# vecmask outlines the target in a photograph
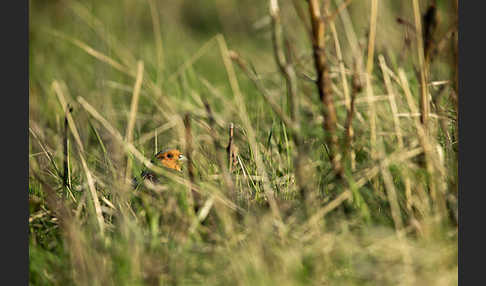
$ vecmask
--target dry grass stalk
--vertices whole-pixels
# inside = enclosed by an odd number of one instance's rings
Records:
[[[270,0],[270,13],[272,20],[272,36],[275,60],[280,70],[286,81],[288,100],[290,107],[290,112],[291,120],[298,123],[298,113],[299,105],[297,93],[298,88],[296,75],[294,67],[291,61],[291,57],[286,57],[283,46],[284,38],[281,23],[279,6],[278,5],[278,0]]]
[[[395,97],[397,94],[391,82],[390,75],[390,71],[385,62],[383,55],[379,55],[378,60],[379,58],[380,65],[382,72],[385,86],[389,95],[388,97],[393,117],[394,127],[398,145],[399,150],[404,150],[403,135],[400,125],[400,120],[398,114],[398,109]],[[406,207],[409,212],[413,218],[412,207],[413,203],[412,196],[411,185],[411,181],[407,171],[402,170],[402,174],[404,174],[404,179],[406,202]]]
[[[132,77],[136,76],[130,69],[123,65],[118,62],[112,58],[94,49],[80,40],[74,38],[53,30],[48,30],[49,33],[60,38],[67,40],[78,47],[83,50],[90,55],[103,62],[109,65],[119,71]]]
[[[74,137],[78,147],[78,151],[85,174],[90,192],[93,202],[95,210],[96,216],[101,235],[104,236],[104,219],[102,213],[100,204],[94,183],[92,175],[88,167],[83,154],[85,151],[74,121],[71,115],[68,111],[68,106],[66,101],[60,84],[56,80],[52,84],[53,89],[54,89],[63,109],[65,114],[66,114],[69,126]]]
[[[226,148],[227,155],[228,167],[230,174],[232,171],[233,165],[237,165],[237,160],[236,158],[237,154],[237,150],[235,145],[234,144],[234,125],[231,121],[229,128],[229,135],[228,144]]]
[[[377,139],[376,108],[375,103],[373,100],[374,96],[373,87],[371,81],[371,77],[369,73],[366,73],[365,77],[366,83],[366,97],[368,104],[368,116],[370,127],[370,156],[372,160],[377,160]]]
[[[429,175],[430,176],[429,181],[430,196],[435,210],[439,212],[440,215],[445,216],[446,209],[445,206],[445,199],[444,197],[445,193],[444,184],[440,183],[438,174],[446,174],[443,170],[443,166],[440,162],[439,157],[434,146],[436,144],[431,136],[427,132],[424,126],[415,118],[414,121],[420,143],[424,149],[425,168]],[[405,74],[403,70],[399,70],[399,76],[402,83],[402,87],[406,96],[407,102],[412,113],[413,112],[417,112],[417,108],[415,105]]]
[[[133,93],[127,127],[125,135],[125,140],[131,144],[133,140],[133,130],[135,126],[136,116],[137,116],[138,104],[143,78],[144,69],[144,65],[142,61],[139,61],[137,65],[137,74],[135,83]],[[126,170],[125,175],[125,179],[127,182],[130,181],[131,167],[131,159],[127,156]]]
[[[384,57],[381,55],[378,56],[379,60],[382,71],[384,81],[386,89],[387,89],[388,97],[389,102],[393,116],[393,121],[399,149],[404,148],[402,131],[400,125],[400,121],[398,115],[398,109],[395,97],[397,94],[391,82],[388,66],[387,68]]]
[[[69,157],[69,129],[67,115],[65,115],[64,122],[63,143],[63,184],[66,188],[71,189],[71,184],[70,171],[69,164],[70,166]],[[71,107],[68,107],[68,108],[67,112],[71,112]]]
[[[186,113],[184,117],[185,135],[185,139],[186,149],[184,153],[187,158],[187,166],[189,181],[189,188],[190,192],[189,201],[193,206],[196,214],[200,206],[200,199],[201,201],[200,195],[191,187],[195,182],[195,177],[193,163],[192,155],[193,151],[193,140],[191,124],[191,118],[189,113]]]
[[[345,134],[346,140],[344,150],[345,156],[349,156],[352,171],[355,171],[356,167],[355,157],[356,157],[352,142],[354,133],[352,123],[355,111],[355,101],[357,94],[362,89],[357,75],[356,66],[353,75],[352,90],[352,94],[350,95],[346,74],[343,57],[334,20],[335,17],[349,5],[352,1],[348,0],[341,3],[337,10],[329,18],[329,24],[333,36],[337,58],[339,62],[339,68],[344,98],[345,105],[347,109],[347,115],[345,125]]]
[[[374,62],[373,64],[374,58],[374,51],[376,35],[377,18],[378,12],[378,0],[371,0],[371,5],[370,26],[369,35],[368,46],[368,50],[367,61],[366,70],[370,77],[371,75],[373,70]]]
[[[345,104],[348,111],[350,110],[351,100],[350,96],[350,92],[346,76],[346,69],[344,64],[344,60],[341,48],[335,23],[330,21],[329,25],[332,33],[337,59],[339,63],[339,71],[342,84],[342,89],[343,91]],[[353,75],[357,72],[355,71],[354,70]],[[343,4],[345,3],[347,2],[343,2]]]
[[[371,82],[372,80],[372,74],[374,63],[374,51],[376,35],[376,31],[378,4],[378,0],[371,0],[371,8],[370,23],[368,45],[368,50],[366,70],[366,87],[368,103],[369,106],[368,111],[368,116],[370,127],[370,147],[371,159],[375,160],[377,155],[376,150],[377,139],[376,138],[377,134],[376,117],[376,110],[373,100],[372,102],[373,95],[373,91]]]
[[[421,18],[422,18],[419,5],[418,0],[413,0],[413,7],[415,23],[417,46],[418,60],[419,60],[421,92],[420,102],[421,122],[424,125],[426,133],[428,129],[429,109],[428,89],[427,82],[428,69],[427,64],[424,57],[424,48],[422,28]]]
[[[186,148],[185,153],[187,158],[188,164],[187,163],[188,174],[191,182],[194,182],[194,171],[192,163],[193,140],[192,134],[191,121],[191,117],[189,113],[186,113],[184,117],[185,134],[186,144]]]
[[[334,105],[333,96],[331,89],[331,81],[329,75],[329,70],[326,53],[325,36],[326,24],[321,14],[321,11],[318,0],[308,0],[311,19],[312,29],[312,37],[313,53],[315,68],[317,75],[317,79],[316,83],[319,92],[319,96],[322,104],[322,109],[324,120],[323,126],[327,143],[330,149],[330,157],[334,171],[338,177],[342,177],[343,169],[341,163],[341,157],[339,153],[338,137],[336,133],[337,117]],[[330,2],[331,1],[326,1],[325,4],[327,8]]]
[[[344,30],[344,34],[348,42],[353,55],[353,59],[356,63],[357,68],[358,72],[363,73],[364,71],[362,70],[363,66],[363,50],[360,45],[356,33],[354,29],[353,22],[345,6],[339,14]],[[340,0],[335,3],[342,1]]]
[[[397,191],[394,184],[392,176],[387,166],[383,166],[384,160],[381,160],[381,171],[383,180],[387,193],[388,202],[390,203],[391,213],[394,223],[396,231],[399,232],[403,229],[403,223],[399,204],[398,202]],[[384,150],[384,146],[380,146],[380,152],[382,157],[385,156]],[[383,140],[379,140],[381,141],[381,145],[383,145]]]

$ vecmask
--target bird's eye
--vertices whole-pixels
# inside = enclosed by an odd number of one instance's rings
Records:
[[[168,155],[167,153],[167,158],[173,158],[173,154],[169,153]]]

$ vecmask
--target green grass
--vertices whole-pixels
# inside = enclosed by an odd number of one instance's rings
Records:
[[[371,1],[354,1],[335,19],[337,43],[329,27],[326,33],[326,49],[338,122],[337,132],[344,171],[343,179],[336,178],[329,156],[320,103],[316,85],[311,43],[292,1],[279,1],[282,27],[294,64],[300,108],[297,135],[303,139],[299,150],[291,129],[264,98],[264,94],[290,118],[286,82],[275,61],[267,1],[126,1],[30,1],[29,194],[29,268],[31,285],[423,285],[457,285],[457,114],[454,91],[453,37],[445,36],[455,17],[450,1],[437,1],[439,21],[434,40],[442,47],[431,63],[428,75],[429,90],[432,100],[428,133],[422,137],[406,95],[408,84],[414,105],[419,109],[420,83],[416,36],[409,26],[396,23],[397,16],[414,25],[412,2],[379,1],[372,81],[356,94],[356,107],[352,123],[354,134],[352,148],[356,157],[346,156],[345,121],[348,115],[345,103],[346,87],[351,94],[355,57],[350,42],[357,41],[360,60],[366,65]],[[202,223],[191,206],[191,189],[186,167],[181,175],[161,169],[162,184],[154,189],[147,185],[135,191],[124,180],[127,160],[131,160],[129,178],[138,177],[145,167],[139,154],[150,160],[156,151],[172,146],[186,152],[187,144],[183,118],[190,113],[193,144],[194,187],[208,211]],[[133,132],[132,150],[112,132],[125,136],[137,74],[137,62],[143,62],[143,76]],[[62,98],[73,108],[68,152],[71,188],[63,187],[63,161],[64,115]],[[233,123],[237,160],[230,173],[229,182],[224,179],[229,124]],[[298,153],[303,163],[303,178],[308,191],[305,201],[298,193],[303,184],[296,179]],[[225,61],[225,45],[246,62],[250,76],[234,61]],[[370,124],[371,107],[375,108],[377,141],[372,145]],[[308,18],[307,1],[294,1]],[[336,44],[342,49],[345,87]],[[204,106],[205,101],[212,108],[213,124]],[[373,103],[367,102],[368,88],[372,88]],[[391,108],[390,87],[398,110]],[[421,1],[422,14],[428,8],[428,1]],[[343,1],[332,1],[331,12]],[[156,22],[161,35],[153,34]],[[247,113],[238,102],[239,93]],[[399,119],[400,142],[395,119]],[[353,27],[344,25],[349,16]],[[388,68],[381,68],[380,57]]]

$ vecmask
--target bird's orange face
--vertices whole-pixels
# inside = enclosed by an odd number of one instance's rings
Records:
[[[155,155],[155,158],[164,166],[168,168],[173,169],[178,171],[182,171],[182,167],[181,166],[182,162],[186,160],[185,156],[178,150],[176,149],[169,149],[160,152]]]

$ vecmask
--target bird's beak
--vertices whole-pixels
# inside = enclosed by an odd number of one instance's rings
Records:
[[[183,156],[185,155],[180,154],[178,160],[182,162],[183,162],[187,161],[187,157]]]

